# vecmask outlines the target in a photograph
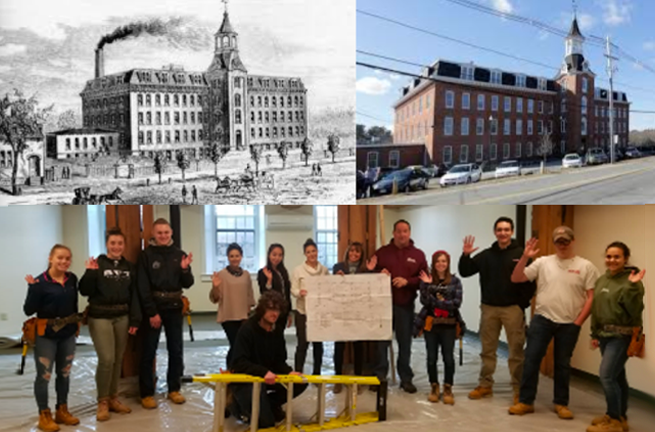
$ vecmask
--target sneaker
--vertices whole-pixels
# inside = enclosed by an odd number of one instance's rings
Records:
[[[55,422],[59,424],[72,425],[77,425],[80,423],[79,419],[73,416],[68,410],[66,404],[58,405],[55,415]]]
[[[432,383],[431,386],[431,391],[428,397],[428,401],[433,403],[437,403],[439,401],[440,395],[440,387],[438,383]]]
[[[587,428],[587,432],[623,432],[623,428],[622,424],[620,420],[614,419],[608,417],[605,421],[596,425],[592,425]]]
[[[338,383],[334,385],[333,389],[333,393],[336,394],[337,394],[341,393],[343,388],[342,384]]]
[[[452,385],[448,384],[447,383],[444,387],[444,392],[442,396],[442,397],[444,404],[450,405],[454,405],[455,401],[454,400],[454,396],[452,392]]]
[[[97,414],[96,417],[98,421],[105,421],[109,420],[110,416],[109,409],[109,404],[107,400],[103,400],[98,402],[97,410]]]
[[[493,393],[492,387],[490,387],[478,386],[468,394],[469,399],[476,400],[481,399],[486,397],[490,397],[494,394]]]
[[[404,391],[408,393],[413,394],[417,392],[417,388],[410,382],[403,382],[400,384],[400,388]]]
[[[45,432],[56,432],[60,430],[60,428],[53,419],[50,409],[45,409],[47,410],[40,411],[39,417],[38,428]]]
[[[561,405],[555,405],[555,410],[557,413],[559,418],[561,419],[570,420],[574,418],[574,416],[567,406]]]
[[[168,399],[170,399],[173,403],[178,404],[183,404],[187,401],[186,400],[179,392],[170,392],[168,395]]]
[[[518,403],[510,407],[508,411],[510,415],[522,415],[532,413],[534,413],[534,405],[530,405],[522,403]]]
[[[149,397],[142,398],[141,403],[144,409],[156,409],[158,405],[157,404],[156,400],[151,396],[147,396]]]
[[[120,402],[116,397],[112,397],[109,401],[108,403],[109,411],[118,413],[123,414],[131,413],[132,410],[128,407]]]

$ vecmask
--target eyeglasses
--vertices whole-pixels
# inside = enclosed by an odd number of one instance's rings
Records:
[[[559,240],[555,241],[555,244],[558,244],[564,246],[568,246],[571,242],[570,240],[562,239],[557,239]]]

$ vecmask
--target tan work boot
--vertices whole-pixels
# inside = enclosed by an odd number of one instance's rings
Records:
[[[142,398],[141,403],[144,409],[156,409],[157,407],[157,403],[153,396],[147,396],[149,397]]]
[[[454,405],[455,402],[453,393],[452,392],[452,385],[448,384],[445,384],[444,388],[444,392],[442,397],[444,405],[445,404],[450,405]]]
[[[341,393],[343,388],[342,384],[338,383],[334,385],[333,389],[333,393],[336,394],[337,394]]]
[[[168,399],[170,399],[173,403],[178,404],[182,404],[186,402],[186,399],[178,392],[170,392],[168,395]]]
[[[621,417],[621,423],[623,430],[623,432],[629,432],[630,428],[626,417],[622,416]]]
[[[592,425],[587,428],[587,432],[622,432],[623,428],[620,420],[608,418],[605,421],[596,425]]]
[[[570,420],[574,418],[574,416],[567,406],[559,405],[555,405],[555,410],[558,415],[560,419]]]
[[[109,404],[108,400],[103,400],[98,402],[97,411],[97,415],[96,417],[98,421],[105,421],[109,419],[110,418],[109,409]]]
[[[518,403],[510,407],[508,411],[510,415],[522,415],[532,413],[534,413],[534,405],[530,405],[522,403]]]
[[[50,409],[40,411],[38,426],[39,429],[45,432],[55,432],[60,430],[59,426],[54,422]]]
[[[606,414],[601,416],[596,417],[592,420],[591,425],[598,425],[602,423],[607,422],[610,420],[610,417]]]
[[[490,397],[494,394],[493,393],[492,387],[488,387],[478,386],[468,394],[469,399],[477,400],[486,397]]]
[[[117,397],[112,397],[108,402],[109,410],[112,412],[123,414],[131,413],[132,410],[128,407],[120,402]]]
[[[68,410],[66,404],[58,405],[55,415],[55,422],[59,424],[71,425],[75,425],[79,424],[79,419],[73,416]]]
[[[431,391],[428,397],[428,401],[433,403],[437,403],[439,401],[440,395],[440,387],[438,383],[432,383],[431,386]]]
[[[515,388],[513,392],[513,401],[514,405],[518,404],[520,400],[520,390]]]

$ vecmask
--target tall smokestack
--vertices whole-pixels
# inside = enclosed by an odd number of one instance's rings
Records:
[[[102,48],[97,48],[95,51],[95,78],[100,78],[104,76],[104,53]]]

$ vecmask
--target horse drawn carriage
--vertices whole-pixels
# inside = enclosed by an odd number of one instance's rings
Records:
[[[231,178],[226,175],[223,179],[217,178],[217,186],[214,193],[234,191],[235,192],[240,192],[244,190],[253,192],[258,188],[272,189],[274,184],[272,173],[271,175],[263,171],[259,177],[246,174],[242,174],[236,178]]]
[[[106,203],[110,203],[110,201],[117,201],[122,203],[123,201],[120,195],[123,191],[117,186],[110,194],[90,194],[91,188],[92,187],[85,186],[81,187],[78,187],[73,190],[75,195],[72,202],[73,205],[93,205]]]

